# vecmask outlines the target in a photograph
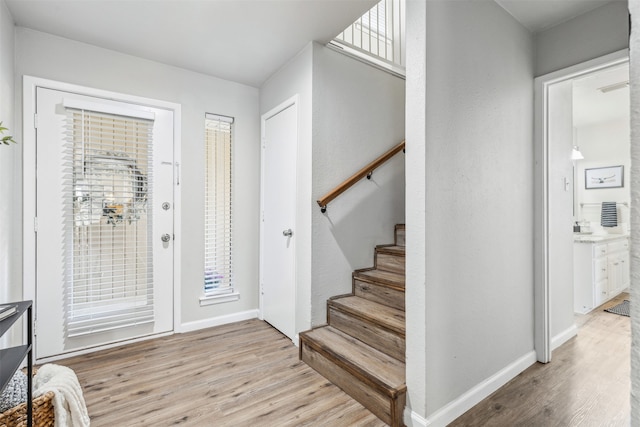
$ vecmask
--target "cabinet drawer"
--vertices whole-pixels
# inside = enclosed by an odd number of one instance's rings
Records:
[[[593,257],[596,258],[602,257],[607,255],[608,248],[608,244],[604,243],[600,243],[602,244],[597,244],[593,245]]]
[[[607,278],[608,276],[607,271],[608,273],[608,260],[605,256],[605,258],[596,259],[593,263],[594,273],[594,281],[597,282]]]
[[[623,239],[625,240],[621,240],[609,243],[607,246],[608,246],[607,250],[609,254],[616,252],[624,251],[628,251],[629,247],[629,243],[628,239]]]
[[[608,280],[607,279],[596,282],[594,290],[594,297],[595,301],[594,308],[602,304],[608,300]]]

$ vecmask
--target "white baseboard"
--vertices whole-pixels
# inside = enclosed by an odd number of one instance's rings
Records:
[[[180,331],[181,333],[194,331],[211,327],[218,326],[235,322],[257,318],[259,313],[259,309],[254,309],[222,316],[195,321],[181,324]]]
[[[570,339],[577,335],[577,331],[578,331],[577,327],[574,323],[571,327],[551,338],[551,349],[552,351],[559,347]]]
[[[427,427],[427,420],[418,414],[414,412],[409,410],[405,410],[404,419],[405,424],[409,427]]]
[[[530,351],[501,370],[469,390],[458,398],[448,404],[434,413],[426,419],[418,414],[411,412],[411,426],[430,427],[444,427],[463,414],[484,399],[536,362],[536,355],[535,351]]]

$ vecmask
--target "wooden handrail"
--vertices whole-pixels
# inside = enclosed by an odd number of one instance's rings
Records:
[[[366,176],[369,180],[370,179],[372,172],[396,154],[405,149],[405,141],[403,141],[361,169],[325,195],[316,201],[320,207],[323,214],[326,210],[327,204],[333,200],[357,182]]]

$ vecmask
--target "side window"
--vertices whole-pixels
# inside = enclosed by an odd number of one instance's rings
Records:
[[[234,293],[233,267],[232,188],[232,149],[233,119],[228,117],[207,114],[205,120],[205,255],[203,289],[205,297]]]

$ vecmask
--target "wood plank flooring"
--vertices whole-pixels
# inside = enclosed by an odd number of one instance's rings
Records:
[[[629,298],[629,294],[624,293],[586,315],[577,316],[578,335],[554,351],[552,355],[552,362],[548,364],[535,364],[453,422],[450,426],[500,426],[528,426],[532,427],[563,426],[597,427],[604,426],[613,427],[630,426],[630,318],[602,311]]]
[[[74,369],[82,385],[93,427],[164,426],[177,425],[207,427],[212,426],[355,426],[380,427],[386,424],[303,362],[298,360],[298,349],[284,336],[264,322],[255,319],[209,329],[147,341],[54,362]]]
[[[93,427],[164,426],[174,425],[195,426],[366,426],[379,427],[385,424],[359,404],[298,359],[298,349],[286,338],[267,324],[257,319],[194,332],[156,339],[55,362],[75,370],[83,387]],[[579,335],[554,351],[552,363],[534,365],[452,423],[451,426],[585,426],[629,426],[630,325],[629,318],[604,312],[603,309],[630,298],[627,293],[621,295],[589,314],[577,317]]]

